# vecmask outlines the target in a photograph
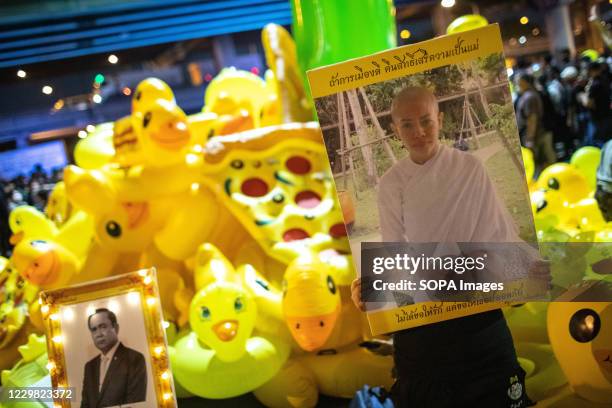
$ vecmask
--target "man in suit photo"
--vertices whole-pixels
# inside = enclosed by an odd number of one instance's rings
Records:
[[[98,408],[122,405],[130,403],[142,402],[146,400],[147,375],[145,359],[142,353],[125,346],[118,339],[119,326],[115,313],[105,308],[100,308],[88,317],[88,326],[94,345],[102,353],[85,364],[81,408]]]

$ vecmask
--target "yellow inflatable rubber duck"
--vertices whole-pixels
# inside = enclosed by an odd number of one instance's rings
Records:
[[[256,303],[252,295],[239,284],[232,281],[239,279],[239,274],[227,260],[214,246],[204,245],[199,252],[199,257],[202,262],[197,271],[196,283],[206,286],[197,287],[198,291],[191,301],[189,312],[189,320],[192,332],[176,341],[175,346],[170,348],[171,363],[174,375],[181,386],[189,392],[205,398],[228,398],[252,391],[268,381],[279,371],[289,355],[289,345],[278,339],[257,335],[254,331],[258,315]]]
[[[57,235],[58,230],[53,223],[34,207],[28,206],[18,206],[9,215],[9,226],[12,232],[10,239],[10,244],[17,245],[21,240],[34,238],[49,239]]]
[[[256,397],[267,406],[278,407],[301,406],[308,407],[316,405],[319,392],[330,396],[350,398],[365,384],[389,387],[394,383],[391,376],[392,358],[388,355],[378,355],[357,344],[362,341],[362,315],[351,302],[349,286],[337,284],[337,272],[344,273],[337,265],[325,263],[315,243],[310,249],[295,249],[299,255],[288,265],[283,284],[283,311],[287,325],[296,342],[302,350],[295,353],[288,363],[271,381],[255,391]]]
[[[22,206],[14,209],[10,215],[10,224],[14,234],[12,241],[16,244],[11,257],[11,264],[25,279],[37,286],[44,288],[59,287],[65,285],[78,273],[83,262],[87,256],[93,236],[93,230],[91,219],[82,212],[75,215],[59,229],[39,211],[32,207]]]
[[[132,98],[132,113],[144,112],[150,103],[159,100],[164,100],[175,104],[175,98],[172,89],[163,81],[157,78],[153,78],[149,77],[142,81],[137,85]]]
[[[541,189],[549,189],[558,191],[568,203],[573,203],[588,197],[591,190],[586,179],[578,170],[571,165],[566,163],[556,163],[543,170],[538,179],[536,184],[536,188]]]

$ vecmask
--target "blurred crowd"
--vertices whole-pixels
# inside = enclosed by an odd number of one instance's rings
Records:
[[[604,55],[600,57],[591,53],[584,53],[573,59],[568,51],[564,51],[556,58],[550,55],[536,61],[518,61],[513,70],[513,81],[515,88],[515,108],[522,145],[533,149],[537,172],[554,162],[567,160],[575,150],[583,146],[593,146],[602,147],[605,142],[609,140],[612,129],[611,93],[612,57]]]
[[[7,256],[9,253],[10,247],[9,243],[10,231],[8,223],[10,211],[16,207],[22,205],[31,205],[43,212],[48,196],[56,182],[60,181],[63,174],[61,169],[56,169],[49,173],[46,172],[41,165],[35,165],[28,176],[20,175],[11,180],[0,179],[0,255]]]

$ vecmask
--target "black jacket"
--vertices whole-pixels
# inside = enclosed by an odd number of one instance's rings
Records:
[[[145,401],[146,399],[147,377],[145,358],[140,352],[126,347],[120,342],[108,368],[101,390],[99,388],[100,364],[101,360],[99,355],[85,364],[81,408],[99,408]]]

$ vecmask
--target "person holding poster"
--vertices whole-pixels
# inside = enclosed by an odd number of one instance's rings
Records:
[[[521,242],[517,230],[507,210],[497,197],[494,187],[479,159],[471,154],[441,144],[439,138],[443,117],[434,94],[426,88],[410,86],[404,88],[394,97],[391,108],[392,128],[409,154],[390,168],[381,179],[378,191],[378,202],[382,242],[478,242]],[[511,334],[501,310],[494,310],[399,331],[394,333],[394,357],[398,378],[391,392],[395,407],[525,407],[531,404],[525,389],[525,373],[518,363]],[[352,284],[352,297],[357,307],[364,310],[361,294],[361,284],[359,278]],[[535,262],[529,273],[548,275],[548,265],[542,262]]]

